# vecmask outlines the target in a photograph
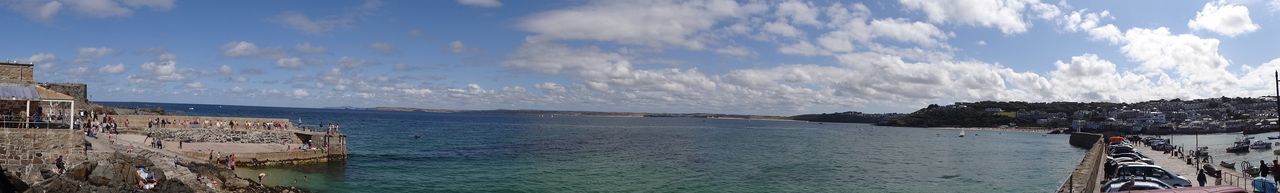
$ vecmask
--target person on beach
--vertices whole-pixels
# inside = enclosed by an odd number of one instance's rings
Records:
[[[1260,164],[1259,168],[1260,172],[1260,177],[1265,177],[1269,175],[1270,170],[1268,166],[1265,162],[1264,160],[1260,160]]]
[[[57,174],[63,174],[65,171],[65,163],[64,159],[62,155],[58,155],[60,156],[55,160],[55,165],[57,169]]]
[[[1198,169],[1197,173],[1197,181],[1201,187],[1204,187],[1206,182],[1206,178],[1205,171]]]

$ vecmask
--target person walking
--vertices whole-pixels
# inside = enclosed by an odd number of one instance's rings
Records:
[[[1205,171],[1198,169],[1197,174],[1198,172],[1197,177],[1196,179],[1200,186],[1200,187],[1204,187],[1207,179],[1206,178]]]
[[[1259,177],[1265,177],[1269,175],[1270,170],[1268,166],[1265,162],[1264,160],[1260,160],[1260,164],[1259,169],[1260,169],[1260,173]]]
[[[1280,160],[1273,160],[1273,161],[1270,168],[1271,169],[1270,173],[1272,176],[1274,181],[1275,180],[1280,180],[1280,167],[1276,167],[1279,166],[1280,166]]]

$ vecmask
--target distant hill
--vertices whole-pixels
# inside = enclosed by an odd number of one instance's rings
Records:
[[[888,121],[903,115],[899,113],[875,114],[870,114],[852,111],[846,112],[831,113],[815,114],[807,114],[792,116],[788,118],[795,120],[815,122],[827,122],[850,123],[880,123]]]

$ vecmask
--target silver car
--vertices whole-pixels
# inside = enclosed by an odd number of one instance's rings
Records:
[[[1153,178],[1175,187],[1191,187],[1192,185],[1190,181],[1183,177],[1171,173],[1159,166],[1153,165],[1125,165],[1116,170],[1115,176],[1136,176]]]
[[[1119,177],[1109,181],[1102,187],[1102,192],[1116,192],[1140,190],[1147,190],[1170,189],[1173,187],[1159,180],[1142,177]]]

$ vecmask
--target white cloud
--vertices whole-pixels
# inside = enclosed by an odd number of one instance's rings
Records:
[[[301,89],[294,89],[290,94],[289,92],[289,96],[295,98],[304,98],[310,96],[310,94],[307,90]]]
[[[296,45],[294,49],[298,51],[298,52],[307,53],[323,53],[327,51],[327,49],[323,47],[315,45],[312,45],[312,44],[308,42],[303,42],[305,43],[300,43]]]
[[[205,86],[202,82],[198,82],[191,82],[183,85],[186,86],[187,88],[194,89],[204,89],[205,87]]]
[[[754,56],[755,52],[750,49],[750,48],[742,46],[728,46],[726,47],[718,48],[714,50],[715,53],[726,56],[741,57],[747,57]]]
[[[989,44],[986,41],[982,40],[979,41],[974,44],[981,46],[985,46]]]
[[[903,7],[909,10],[923,11],[932,23],[953,23],[996,28],[1005,34],[1016,34],[1026,32],[1032,25],[1023,14],[1030,14],[1037,18],[1047,19],[1053,17],[1060,12],[1056,6],[1039,2],[1038,0],[900,0]],[[1029,10],[1036,13],[1025,13]]]
[[[393,45],[385,42],[375,42],[368,45],[369,48],[383,54],[395,54],[400,52],[400,50]]]
[[[239,41],[237,42],[231,42],[227,43],[222,46],[222,55],[232,57],[239,57],[254,56],[259,54],[259,51],[257,47],[254,43],[243,41]]]
[[[69,74],[75,76],[84,76],[89,75],[90,70],[86,67],[73,67],[75,68],[68,69],[65,71]]]
[[[785,37],[797,37],[803,35],[803,32],[784,21],[776,21],[772,22],[764,24],[764,31],[767,32]]]
[[[535,85],[535,88],[541,89],[545,91],[546,92],[565,92],[566,88],[563,86],[555,83],[549,82],[543,82],[545,83],[540,83]]]
[[[1186,24],[1193,30],[1208,30],[1226,36],[1231,37],[1255,31],[1260,27],[1253,23],[1249,15],[1249,11],[1247,7],[1240,5],[1230,4],[1225,1],[1220,0],[1218,1],[1206,3],[1201,11],[1197,12],[1195,19],[1191,20]]]
[[[284,58],[280,58],[276,60],[275,64],[279,67],[286,68],[295,69],[299,68],[305,64],[305,63],[301,58],[295,57],[288,57]]]
[[[538,34],[530,38],[537,40],[553,39],[605,41],[625,44],[657,47],[676,46],[697,50],[705,48],[711,41],[710,32],[720,21],[763,11],[765,7],[756,5],[742,5],[735,1],[723,0],[694,1],[682,2],[647,0],[639,1],[611,1],[593,2],[586,5],[542,12],[525,19],[519,24],[523,30]]]
[[[315,19],[300,12],[292,11],[283,12],[269,19],[269,21],[282,25],[287,28],[295,29],[310,35],[320,35],[337,29],[348,28],[358,21],[370,14],[382,6],[381,0],[366,0],[361,6],[354,10],[343,14],[324,17]]]
[[[396,63],[398,64],[393,64],[392,69],[396,71],[414,71],[419,70],[422,68],[415,66],[411,65],[402,63]]]
[[[1133,28],[1125,32],[1125,45],[1121,47],[1121,51],[1129,58],[1138,62],[1141,70],[1146,74],[1161,74],[1170,70],[1178,75],[1178,81],[1185,86],[1200,91],[1207,96],[1222,96],[1235,89],[1239,80],[1225,68],[1231,63],[1218,52],[1219,40],[1202,38],[1189,34],[1171,34],[1167,28],[1146,29],[1142,28]]]
[[[111,48],[101,47],[93,48],[95,47],[87,47],[85,48],[80,48],[76,51],[78,52],[76,59],[72,62],[76,63],[81,64],[93,62],[95,60],[102,57],[113,54],[117,51]]]
[[[154,59],[139,65],[145,74],[134,76],[133,79],[138,80],[176,81],[183,80],[187,77],[178,69],[175,55],[168,53],[161,53]]]
[[[218,73],[222,75],[230,75],[235,72],[234,71],[232,67],[224,64],[225,65],[221,65],[218,70]]]
[[[457,0],[458,3],[464,5],[476,7],[493,8],[502,6],[502,3],[498,0]]]
[[[122,64],[115,64],[113,65],[105,65],[99,68],[98,67],[98,72],[104,74],[119,74],[124,72],[126,67]]]
[[[776,14],[782,17],[787,17],[793,23],[814,26],[818,26],[822,24],[818,19],[819,9],[816,9],[812,3],[794,0],[790,0],[778,4],[777,7]]]
[[[456,53],[460,53],[464,52],[468,49],[467,48],[464,44],[464,43],[458,40],[457,40],[450,42],[449,47],[450,52]]]
[[[57,59],[56,55],[49,53],[42,53],[30,56],[26,61],[27,62],[35,65],[39,69],[43,70],[47,70],[51,69],[57,65],[56,63]]]
[[[348,69],[359,68],[369,66],[377,65],[381,64],[379,61],[370,59],[359,59],[343,56],[337,62],[337,66],[344,69]]]

